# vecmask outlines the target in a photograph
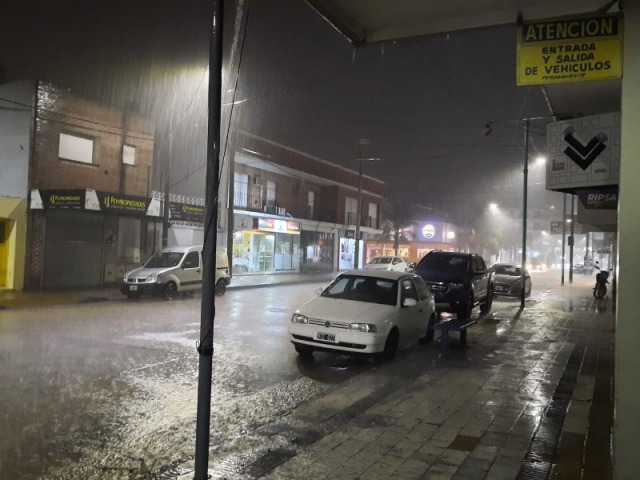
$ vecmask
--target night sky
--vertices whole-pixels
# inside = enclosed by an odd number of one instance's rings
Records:
[[[327,160],[356,169],[360,138],[370,140],[361,152],[364,157],[379,157],[383,160],[367,165],[365,173],[386,181],[389,198],[404,198],[437,210],[449,202],[473,204],[501,197],[514,203],[521,193],[522,129],[514,119],[550,114],[540,88],[515,86],[516,27],[503,27],[355,48],[302,0],[249,1],[244,10],[227,2],[225,20],[224,104],[223,119],[231,118],[231,128],[242,129]],[[179,134],[174,144],[174,163],[182,175],[176,189],[193,196],[204,196],[208,39],[207,9],[201,0],[3,0],[0,6],[0,61],[6,82],[27,78],[50,81],[77,93],[119,105],[128,102],[157,120],[159,133],[167,130],[170,120]],[[532,155],[545,148],[542,124],[532,129]],[[166,135],[160,134],[156,146],[158,163],[167,161]],[[495,121],[490,137],[482,133],[488,121]],[[223,121],[223,139],[230,122]]]

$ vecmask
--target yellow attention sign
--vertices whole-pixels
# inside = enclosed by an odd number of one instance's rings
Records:
[[[523,23],[518,32],[517,85],[560,83],[617,78],[622,76],[622,20],[618,14],[596,17],[558,20],[530,23]]]

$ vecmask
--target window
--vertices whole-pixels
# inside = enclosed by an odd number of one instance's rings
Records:
[[[129,262],[139,263],[141,254],[140,250],[141,234],[141,221],[138,219],[124,217],[120,217],[118,220],[117,245],[117,253],[119,257]]]
[[[248,192],[248,188],[249,178],[247,174],[234,173],[234,201],[233,205],[239,207],[247,207]]]
[[[413,283],[410,279],[402,279],[401,297],[401,301],[404,306],[404,300],[408,298],[414,299],[414,300],[418,301],[418,295],[415,287]]]
[[[123,147],[122,158],[123,163],[129,165],[135,165],[136,153],[136,147],[128,145],[124,145]]]
[[[346,197],[345,204],[345,217],[348,224],[352,225],[356,224],[357,220],[357,216],[358,202],[357,198],[350,197]]]
[[[308,218],[310,219],[314,219],[314,214],[315,196],[315,192],[309,190],[308,195]]]
[[[377,226],[377,204],[375,203],[369,203],[368,214],[369,218],[367,224],[368,226],[376,228]]]
[[[58,155],[60,159],[69,160],[84,163],[93,164],[94,143],[93,139],[62,133],[61,132],[59,140],[59,153]]]
[[[276,183],[273,181],[267,181],[266,198],[267,205],[275,205],[276,199]]]
[[[184,269],[188,268],[192,269],[195,268],[199,268],[200,264],[199,260],[199,256],[198,252],[193,251],[195,252],[189,252],[185,258],[182,265]]]

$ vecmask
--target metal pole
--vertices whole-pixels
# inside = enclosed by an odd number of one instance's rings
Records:
[[[569,254],[570,258],[569,273],[569,283],[573,283],[573,265],[574,261],[573,258],[574,252],[575,234],[574,236],[575,230],[575,226],[574,228],[575,220],[574,212],[575,208],[575,195],[572,194],[571,199],[571,220],[570,235]]]
[[[169,215],[169,201],[170,193],[169,195],[170,183],[170,173],[172,161],[173,126],[173,116],[170,120],[168,144],[168,148],[169,152],[168,157],[167,171],[165,181],[165,188],[163,206],[163,221],[162,244],[163,248],[168,246]]]
[[[526,267],[526,261],[527,257],[526,252],[527,226],[527,196],[528,174],[528,154],[529,132],[529,119],[525,119],[524,136],[524,150],[525,154],[524,158],[523,181],[523,223],[522,228],[523,232],[522,241],[522,256],[521,263],[523,271]],[[525,306],[525,276],[522,274],[521,281],[521,293],[520,297],[522,310]]]
[[[361,220],[362,198],[362,160],[363,159],[359,158],[359,180],[358,193],[357,214],[355,234],[355,251],[354,268],[357,269],[359,268],[359,248],[360,226]]]
[[[208,16],[212,22],[209,40],[209,95],[206,185],[206,205],[205,234],[203,252],[203,288],[201,310],[200,340],[197,349],[199,355],[198,387],[194,473],[194,480],[208,480],[208,461],[210,437],[213,344],[215,309],[215,285],[218,203],[218,183],[220,164],[221,90],[222,82],[223,0],[218,0],[209,4],[213,7]]]
[[[562,254],[561,261],[562,259],[561,270],[561,285],[564,285],[565,279],[565,257],[566,233],[566,194],[563,194],[563,207],[562,222],[563,226],[562,235]]]

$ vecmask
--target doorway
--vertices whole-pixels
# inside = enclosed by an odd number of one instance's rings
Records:
[[[0,289],[8,286],[7,271],[9,251],[10,222],[11,221],[7,219],[0,219]]]

